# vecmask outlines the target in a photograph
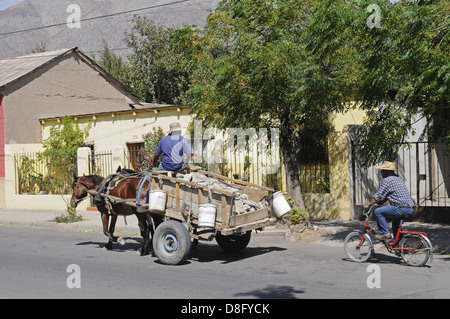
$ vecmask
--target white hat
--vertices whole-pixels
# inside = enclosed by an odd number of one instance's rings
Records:
[[[169,134],[175,131],[181,131],[181,124],[180,126],[179,122],[175,122],[170,124],[170,129],[168,133]]]

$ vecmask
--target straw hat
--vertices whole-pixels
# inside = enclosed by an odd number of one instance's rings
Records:
[[[375,168],[382,170],[396,171],[397,170],[396,167],[395,163],[386,161],[384,161],[382,166],[376,166]]]
[[[170,124],[170,129],[168,133],[169,134],[175,131],[181,131],[181,126],[179,122],[175,122]]]

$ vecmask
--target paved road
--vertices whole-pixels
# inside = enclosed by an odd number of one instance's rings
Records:
[[[416,268],[403,265],[399,259],[379,248],[376,261],[371,264],[357,264],[347,260],[340,244],[309,243],[296,243],[285,241],[282,237],[255,235],[243,252],[236,254],[224,253],[216,244],[204,243],[192,252],[186,264],[177,266],[161,265],[154,256],[137,256],[136,251],[140,246],[139,237],[130,237],[125,246],[116,246],[114,251],[106,251],[101,248],[107,239],[100,231],[42,229],[17,225],[1,225],[0,230],[0,298],[175,298],[228,299],[259,298],[450,298],[450,255],[437,255],[430,267]],[[367,281],[375,283],[373,275],[378,275],[380,288],[368,288]]]

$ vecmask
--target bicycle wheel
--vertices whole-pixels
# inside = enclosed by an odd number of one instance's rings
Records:
[[[400,241],[399,246],[402,250],[400,250],[402,259],[409,265],[417,267],[424,266],[429,259],[431,254],[431,248],[427,241],[423,239],[423,237],[419,235],[410,234],[404,236],[404,238]]]
[[[355,231],[347,235],[344,242],[344,250],[348,258],[349,258],[353,261],[358,262],[365,262],[371,257],[373,249],[373,245],[369,235],[365,234],[362,238],[362,232],[358,231]]]

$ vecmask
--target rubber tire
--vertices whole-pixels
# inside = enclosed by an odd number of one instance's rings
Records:
[[[422,254],[416,256],[420,256],[418,260],[413,262],[413,258],[402,250],[400,250],[402,259],[409,265],[416,267],[420,267],[426,264],[430,258],[431,252],[431,247],[429,246],[427,241],[421,239],[421,236],[413,234],[406,234],[402,239],[399,244],[399,248],[414,248],[420,240],[422,243],[420,249],[424,250]]]
[[[189,232],[182,223],[174,220],[170,220],[162,223],[155,230],[153,241],[153,249],[158,260],[165,264],[172,265],[177,265],[183,263],[187,258],[191,248],[191,242]]]
[[[226,236],[222,235],[219,231],[216,235],[216,240],[218,244],[223,250],[231,252],[235,252],[240,251],[247,247],[251,237],[251,231],[247,231],[246,233],[241,236],[237,235],[232,235]]]
[[[348,258],[350,258],[352,261],[361,263],[369,260],[373,253],[373,247],[372,243],[368,234],[364,234],[365,241],[362,246],[364,249],[364,255],[358,255],[352,252],[352,248],[350,243],[357,241],[359,244],[360,238],[361,240],[362,233],[358,231],[354,231],[347,235],[344,241],[344,250]]]

